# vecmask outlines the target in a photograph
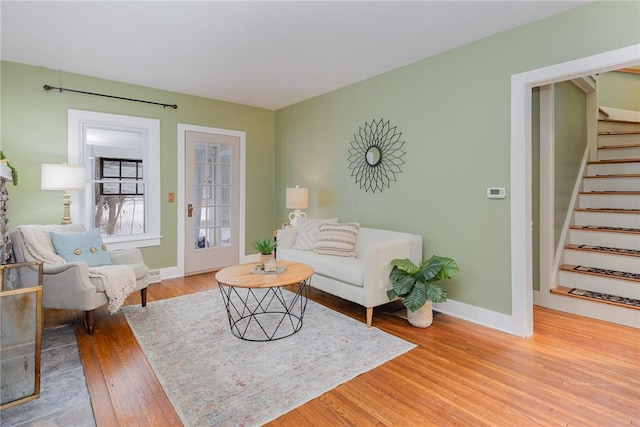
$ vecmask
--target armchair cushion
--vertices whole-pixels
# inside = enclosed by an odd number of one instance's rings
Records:
[[[90,267],[94,267],[113,264],[99,233],[96,229],[83,232],[60,232],[50,231],[50,237],[56,253],[68,262],[84,262]]]

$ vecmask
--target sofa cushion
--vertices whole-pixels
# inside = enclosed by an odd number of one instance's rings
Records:
[[[318,236],[320,225],[326,223],[336,223],[338,218],[324,219],[309,219],[303,218],[298,220],[296,238],[294,245],[294,248],[304,250],[313,250]]]
[[[325,255],[321,255],[313,251],[308,251],[293,249],[286,249],[278,252],[279,259],[288,261],[304,263],[310,266],[314,269],[314,273],[325,276],[357,286],[362,287],[364,280],[364,272],[365,268],[363,260],[356,258]],[[313,286],[313,279],[310,285]]]
[[[320,225],[318,237],[315,244],[314,251],[322,255],[331,255],[345,257],[355,257],[356,254],[354,250],[358,235],[359,228],[359,223],[326,223]]]
[[[51,231],[49,234],[56,253],[68,262],[84,262],[90,267],[94,267],[112,264],[111,260],[98,230],[94,229],[86,232],[59,232]]]

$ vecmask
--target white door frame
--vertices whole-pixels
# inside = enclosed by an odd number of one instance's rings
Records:
[[[640,43],[631,46],[514,75],[511,78],[511,170],[510,174],[511,192],[511,274],[513,335],[527,337],[533,335],[532,244],[532,215],[531,156],[531,89],[536,87],[635,65],[640,62]]]
[[[185,268],[184,270],[185,257],[184,252],[185,238],[184,234],[185,224],[185,207],[184,209],[185,197],[184,191],[185,183],[185,132],[190,131],[226,135],[238,137],[240,141],[240,189],[239,200],[240,204],[239,215],[239,231],[238,259],[242,262],[245,257],[245,212],[246,204],[245,200],[246,192],[246,132],[240,131],[192,125],[179,123],[177,131],[177,192],[176,196],[177,216],[177,272],[179,276],[184,276]]]

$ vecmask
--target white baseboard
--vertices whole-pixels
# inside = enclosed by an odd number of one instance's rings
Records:
[[[175,267],[170,267],[159,269],[160,275],[160,280],[175,278],[184,276],[183,272],[181,272],[177,266],[173,266]]]
[[[463,319],[480,325],[508,333],[514,335],[513,326],[514,322],[511,315],[500,313],[453,300],[449,299],[444,303],[433,304],[433,309],[439,312]]]
[[[540,306],[541,305],[540,302],[541,300],[540,291],[533,290],[533,304],[536,305]]]

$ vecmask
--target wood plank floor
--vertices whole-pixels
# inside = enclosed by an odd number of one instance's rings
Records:
[[[413,328],[403,319],[386,313],[402,307],[397,302],[375,310],[374,326],[415,343],[418,347],[332,390],[271,422],[268,426],[480,426],[484,425],[501,426],[608,426],[640,424],[640,330],[535,307],[535,336],[522,339],[442,314],[435,316],[433,325],[426,329]],[[95,336],[86,335],[79,314],[50,310],[45,312],[45,327],[72,321],[76,322],[76,333],[98,426],[178,426],[182,425],[139,347],[122,314],[110,315],[103,309],[97,313]],[[217,286],[212,272],[149,285],[148,302],[211,289]],[[365,322],[365,312],[361,307],[313,289],[310,297],[317,302]],[[139,294],[130,296],[126,304],[139,304]]]

